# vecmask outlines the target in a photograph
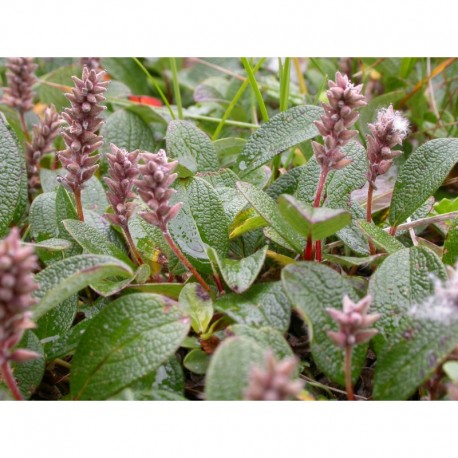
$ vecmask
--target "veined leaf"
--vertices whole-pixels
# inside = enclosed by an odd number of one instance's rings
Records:
[[[94,227],[75,219],[62,220],[63,225],[76,242],[88,253],[93,254],[107,255],[112,256],[124,262],[131,267],[134,267],[134,265],[126,253],[108,239]]]
[[[38,304],[34,311],[34,319],[36,320],[70,296],[91,283],[108,277],[121,276],[127,277],[133,275],[133,271],[128,265],[117,259],[109,256],[95,255],[77,255],[52,264],[37,274],[34,278],[41,287],[33,294],[38,300]]]
[[[277,155],[291,147],[311,138],[317,135],[318,131],[313,122],[318,120],[324,111],[319,107],[305,105],[292,108],[278,114],[273,117],[252,135],[242,152],[237,159],[236,170],[241,178],[245,177],[249,173],[272,159]]]
[[[27,181],[23,179],[24,174],[26,176],[24,157],[16,137],[2,113],[0,113],[0,212],[0,238],[7,234],[11,224],[20,219],[25,208],[23,204],[23,198],[24,190],[27,195]],[[23,211],[18,211],[19,206]]]
[[[166,136],[166,143],[167,151],[170,157],[179,160],[179,164],[177,171],[180,177],[184,177],[191,176],[198,172],[209,171],[215,171],[220,167],[215,148],[209,137],[190,122],[177,120],[169,123]]]
[[[253,366],[264,367],[265,363],[265,349],[252,339],[244,336],[242,337],[235,336],[227,339],[221,344],[218,347],[210,362],[206,376],[206,383],[205,394],[207,400],[242,400],[244,396],[244,392],[248,384],[250,372]]]
[[[190,319],[182,314],[174,301],[157,295],[141,293],[124,296],[113,302],[92,319],[76,350],[72,363],[70,388],[73,399],[105,399],[117,393],[127,386],[158,369],[176,351],[190,329]]]
[[[336,209],[336,210],[323,207],[315,208],[307,206],[303,204],[292,196],[285,194],[280,196],[279,201],[279,209],[285,220],[290,224],[293,229],[307,238],[311,236],[313,240],[320,240],[334,234],[338,231],[351,223],[351,215],[344,210]]]
[[[229,259],[225,258],[221,259],[218,254],[214,249],[210,248],[206,251],[211,261],[217,265],[222,275],[224,280],[231,290],[237,293],[242,293],[249,289],[259,274],[263,266],[267,250],[267,246],[252,255],[240,260]]]
[[[107,146],[104,148],[109,149],[108,145],[112,143],[120,148],[124,148],[128,151],[132,151],[137,149],[147,151],[155,151],[155,141],[152,129],[139,115],[131,111],[121,110],[116,111],[108,117],[106,123],[102,128],[102,134],[105,140]]]
[[[409,309],[414,305],[421,302],[434,291],[434,277],[443,281],[447,276],[444,266],[439,258],[429,249],[422,247],[414,247],[401,249],[387,257],[372,276],[369,283],[369,291],[373,299],[373,308],[383,316],[373,325],[380,331],[380,335],[375,337],[376,350],[380,348],[383,339],[392,336],[405,320]]]
[[[402,167],[394,187],[393,195],[390,210],[390,225],[398,225],[404,221],[410,216],[439,188],[454,165],[458,160],[458,139],[452,138],[443,138],[429,141],[420,147],[412,153]]]
[[[384,251],[389,254],[394,253],[405,248],[405,246],[394,237],[389,234],[379,227],[374,224],[360,219],[357,223],[358,225],[367,237],[372,240],[375,245],[380,249]]]
[[[200,284],[196,283],[188,283],[181,291],[179,297],[179,305],[186,315],[190,317],[191,321],[191,326],[196,334],[203,334],[207,329],[213,316],[213,302],[208,292],[204,290]]]
[[[242,182],[238,182],[237,187],[247,200],[253,207],[257,213],[297,251],[302,252],[305,242],[302,237],[287,224],[281,214],[275,201],[265,193],[252,185]]]
[[[271,282],[269,283],[261,283],[253,285],[249,290],[242,294],[226,294],[217,299],[215,306],[216,309],[226,314],[231,318],[238,323],[247,325],[255,328],[272,327],[284,333],[287,329],[289,324],[291,312],[291,305],[280,282]]]
[[[341,349],[336,347],[327,334],[327,331],[336,330],[336,324],[326,311],[326,308],[333,308],[341,310],[343,297],[347,295],[354,300],[358,298],[350,283],[335,271],[324,265],[311,262],[303,262],[286,266],[282,271],[282,281],[284,289],[292,304],[309,326],[309,333],[313,358],[318,367],[332,380],[344,386],[344,353]],[[353,354],[352,369],[352,380],[356,381],[362,369],[366,356],[367,344],[363,344],[356,347]]]

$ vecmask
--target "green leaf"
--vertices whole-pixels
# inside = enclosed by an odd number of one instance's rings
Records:
[[[299,182],[306,165],[302,165],[304,166],[295,167],[285,173],[281,175],[272,183],[270,187],[266,190],[267,194],[275,200],[282,194],[288,194],[293,195],[296,193]]]
[[[187,369],[196,374],[203,375],[205,374],[208,368],[210,361],[210,356],[201,349],[194,349],[189,352],[185,357],[183,361],[183,366]]]
[[[36,321],[37,327],[34,332],[40,340],[44,346],[44,350],[48,360],[48,352],[55,342],[65,335],[72,325],[76,316],[78,305],[78,298],[76,294],[73,294],[51,310],[44,314],[41,318]]]
[[[211,298],[207,291],[205,291],[199,283],[190,283],[185,285],[181,291],[179,297],[179,305],[186,315],[190,317],[191,321],[191,327],[196,334],[203,334],[207,329],[213,316],[213,303]]]
[[[324,372],[327,377],[343,386],[345,382],[344,367],[344,353],[341,349],[336,347],[328,336],[327,331],[336,330],[336,324],[326,311],[326,308],[333,308],[341,310],[343,297],[347,295],[354,300],[358,298],[349,281],[342,277],[335,271],[325,265],[309,262],[303,262],[295,264],[291,264],[282,269],[282,279],[283,287],[293,306],[307,323],[309,327],[309,334],[311,341],[311,349],[313,358],[318,367]],[[361,371],[365,361],[367,345],[358,345],[354,351],[352,365],[352,380],[355,382]]]
[[[217,153],[217,155],[222,166],[227,166],[233,163],[236,159],[243,149],[246,143],[246,139],[234,137],[227,137],[229,138],[224,138],[214,141],[213,144]]]
[[[385,254],[377,254],[372,256],[356,257],[352,256],[348,256],[332,255],[327,253],[323,253],[323,258],[328,261],[335,264],[347,267],[366,267],[372,265],[376,265],[383,261],[386,256]]]
[[[124,263],[115,258],[109,256],[95,255],[77,255],[52,264],[37,274],[34,278],[41,287],[33,294],[38,300],[38,304],[34,311],[34,319],[38,319],[65,299],[83,288],[93,282],[117,275],[127,277],[133,275],[132,269]]]
[[[262,191],[247,183],[241,182],[237,182],[237,188],[244,196],[253,207],[257,213],[297,251],[302,252],[305,242],[303,238],[289,226],[280,212],[276,203],[272,198]]]
[[[451,225],[444,243],[444,249],[443,253],[442,260],[445,264],[453,266],[457,262],[458,258],[458,220],[455,220]]]
[[[444,319],[435,319],[433,310],[436,304],[428,304],[432,318],[411,319],[411,323],[397,329],[395,334],[391,336],[390,340],[378,356],[374,378],[373,398],[379,400],[403,400],[408,398],[415,392],[416,388],[431,378],[438,368],[456,346],[458,339],[458,321],[456,317]]]
[[[244,216],[249,216],[239,225],[235,225],[230,234],[231,239],[238,237],[246,233],[254,230],[260,228],[266,227],[268,224],[263,217],[256,214],[250,217],[248,213],[245,213]],[[238,218],[233,222],[239,222],[240,220]],[[246,200],[244,197],[244,201],[246,205]]]
[[[394,237],[373,223],[369,223],[363,220],[360,220],[356,222],[360,228],[367,236],[371,240],[372,240],[376,247],[384,251],[389,254],[394,253],[405,248],[405,246]]]
[[[159,228],[155,227],[148,223],[142,218],[135,213],[129,220],[129,230],[136,246],[144,262],[150,265],[152,274],[158,273],[162,267],[157,261],[157,255],[160,253],[164,254],[168,260],[168,266],[170,271],[176,274],[183,271],[176,256],[170,248]]]
[[[24,208],[23,198],[24,190],[27,195],[27,182],[22,177],[26,175],[24,157],[15,134],[2,113],[0,113],[0,213],[0,237],[4,236],[8,233],[10,225],[19,220],[22,215]]]
[[[294,357],[294,353],[286,340],[280,331],[270,327],[254,328],[247,325],[239,324],[230,326],[230,330],[237,336],[243,336],[251,338],[259,344],[267,353],[270,349],[273,352],[277,359],[281,360],[281,359]]]
[[[365,218],[366,214],[365,209],[355,201],[350,200],[349,204],[345,206],[345,207],[352,217],[352,223],[348,226],[340,230],[336,235],[344,244],[356,253],[362,256],[367,256],[370,252],[367,238],[357,224],[357,220]]]
[[[58,235],[58,228],[56,216],[56,192],[46,192],[35,197],[31,205],[29,213],[30,229],[31,237],[39,242],[53,238]]]
[[[237,293],[242,293],[249,289],[259,274],[263,266],[268,247],[266,246],[252,255],[240,260],[227,259],[221,259],[215,250],[210,247],[207,251],[208,256],[213,263],[217,264],[224,280],[231,290]]]
[[[387,338],[394,334],[399,326],[405,321],[407,313],[413,305],[420,303],[434,291],[434,277],[443,280],[447,278],[445,269],[440,259],[430,250],[424,247],[413,247],[400,250],[388,256],[372,276],[369,283],[369,292],[373,299],[373,308],[383,316],[373,325],[380,331],[381,335],[376,337],[375,342],[379,342],[378,347],[383,337]]]
[[[76,244],[71,236],[63,225],[63,221],[67,219],[78,219],[77,212],[72,198],[66,189],[61,185],[59,185],[56,192],[56,218],[58,229],[58,236],[71,242],[73,246],[68,251],[67,256],[71,256],[82,252],[81,248]]]
[[[282,332],[286,331],[289,325],[291,312],[291,306],[287,296],[280,282],[263,283],[256,284],[243,294],[226,294],[218,298],[215,305],[216,310],[224,313],[238,323],[247,325],[255,328],[270,327],[274,328]]]
[[[177,171],[180,177],[184,177],[191,176],[198,172],[209,171],[215,171],[220,167],[215,148],[209,137],[190,122],[177,120],[169,123],[166,136],[166,146],[168,155],[172,158],[179,160],[179,165]]]
[[[231,169],[223,168],[216,171],[210,172],[201,172],[196,175],[205,180],[212,185],[215,189],[220,188],[235,188],[236,183],[240,180],[235,173]]]
[[[106,279],[91,283],[90,286],[96,293],[103,297],[108,297],[120,292],[129,286],[133,281],[142,283],[151,277],[151,271],[149,265],[143,264],[138,267],[133,276],[129,278],[125,279]],[[127,264],[131,266],[131,263]]]
[[[264,367],[265,361],[265,351],[263,347],[250,338],[246,337],[232,337],[227,339],[219,345],[210,362],[206,376],[206,383],[205,394],[207,400],[242,400],[248,384],[250,372],[253,366]]]
[[[44,240],[40,242],[34,243],[26,243],[24,244],[29,245],[37,249],[41,249],[53,252],[55,251],[57,252],[65,250],[71,247],[71,243],[64,239],[50,238],[51,239]]]
[[[321,169],[314,156],[302,167],[300,167],[301,173],[298,177],[297,188],[295,192],[295,197],[299,200],[305,204],[313,205],[315,198],[320,175]],[[328,182],[330,178],[329,174],[326,182]]]
[[[75,85],[71,77],[75,75],[81,79],[82,69],[72,65],[68,66],[60,67],[41,77],[41,80],[46,81],[40,83],[38,87],[38,95],[40,102],[47,105],[54,104],[56,108],[57,112],[61,112],[64,107],[69,107],[70,103],[66,98],[64,94],[71,91],[70,90]],[[67,86],[69,90],[64,90],[62,88],[46,84],[46,82],[53,83],[59,85]]]
[[[322,108],[306,105],[292,108],[282,112],[274,116],[251,136],[242,152],[237,159],[236,172],[243,178],[252,171],[266,163],[285,150],[317,135],[318,131],[313,122],[318,120],[323,112]]]
[[[221,256],[225,257],[228,251],[229,241],[228,219],[225,214],[222,203],[213,187],[203,179],[194,177],[179,187],[177,192],[173,197],[173,202],[182,202],[183,206],[177,216],[169,223],[169,229],[172,237],[184,254],[195,267],[210,273],[211,269],[206,250],[207,245],[213,247]]]
[[[455,383],[457,383],[458,381],[458,361],[447,361],[442,367],[447,376]]]
[[[452,199],[444,198],[434,204],[434,210],[439,214],[444,214],[452,212],[458,211],[458,197],[454,199]]]
[[[92,319],[77,348],[72,363],[70,387],[72,397],[76,399],[105,399],[115,394],[134,382],[156,370],[173,355],[190,329],[190,319],[182,315],[175,302],[161,296],[143,293],[124,296],[113,302]]]
[[[100,215],[104,215],[106,211],[109,206],[109,203],[107,199],[105,190],[102,185],[100,181],[93,175],[86,183],[81,195],[83,208],[86,209],[91,210]]]
[[[105,236],[92,226],[78,220],[70,219],[61,221],[65,228],[75,240],[87,253],[96,254],[101,254],[112,256],[124,262],[128,265],[133,268],[134,265],[126,253],[113,243]]]
[[[344,210],[336,209],[336,210],[323,207],[317,208],[310,207],[303,204],[292,196],[285,194],[280,196],[279,201],[279,209],[284,218],[291,226],[295,230],[307,239],[310,235],[314,241],[324,239],[334,234],[341,229],[351,223],[351,215]]]
[[[445,139],[443,138],[429,141],[412,153],[402,167],[394,187],[393,195],[390,210],[390,225],[398,225],[404,221],[410,216],[439,188],[454,165],[458,160],[458,139],[452,138]]]
[[[105,140],[105,151],[109,150],[109,144],[112,143],[120,148],[124,148],[128,151],[133,151],[137,149],[152,152],[155,150],[155,142],[153,132],[150,126],[137,114],[131,111],[123,110],[118,110],[109,116],[105,124],[102,129],[102,134]]]
[[[41,383],[45,370],[45,362],[43,348],[34,333],[30,331],[26,331],[23,336],[17,347],[23,349],[27,349],[40,354],[40,357],[23,363],[13,363],[13,373],[18,383],[18,387],[25,399],[29,399]]]
[[[346,208],[345,204],[349,199],[351,192],[364,186],[367,180],[368,160],[365,148],[358,142],[351,141],[341,149],[353,162],[342,169],[335,171],[328,182],[326,189],[327,196],[325,206],[332,208]]]
[[[132,90],[133,94],[140,95],[146,95],[150,94],[150,88],[148,82],[139,66],[136,64],[132,58],[118,58],[103,58],[102,62],[103,66],[109,74],[113,78],[122,82],[128,86]]]
[[[48,343],[49,347],[47,351],[47,360],[52,361],[57,358],[61,358],[68,355],[73,354],[76,349],[90,322],[90,319],[85,319],[69,329],[68,331],[51,342]]]
[[[142,284],[130,284],[129,286],[125,291],[126,293],[137,292],[153,293],[163,295],[169,297],[173,299],[178,299],[180,293],[184,286],[184,284],[178,283],[144,283]]]

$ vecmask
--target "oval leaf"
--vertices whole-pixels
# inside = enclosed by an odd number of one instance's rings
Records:
[[[155,371],[169,358],[173,355],[190,329],[190,319],[182,315],[175,302],[162,296],[140,293],[122,297],[112,303],[92,319],[77,348],[72,363],[70,388],[72,397],[76,399],[107,399],[135,381]]]
[[[291,147],[316,136],[319,132],[312,122],[319,120],[323,112],[322,108],[313,106],[304,105],[292,108],[278,114],[273,117],[252,135],[242,152],[238,157],[237,161],[236,170],[240,177],[244,177],[255,169],[261,166],[272,159],[277,155]]]
[[[458,139],[452,138],[447,139],[438,139],[432,140],[426,143],[413,152],[402,167],[394,188],[390,211],[390,221],[391,225],[398,225],[403,222],[410,216],[439,188],[454,165],[458,160]]]
[[[123,277],[132,276],[133,272],[129,266],[115,258],[109,256],[97,255],[77,255],[52,264],[45,269],[41,271],[35,276],[35,280],[41,287],[33,294],[39,302],[34,311],[34,319],[36,320],[70,296],[93,282],[118,275]]]

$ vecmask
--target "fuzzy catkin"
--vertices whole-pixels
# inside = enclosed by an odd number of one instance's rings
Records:
[[[297,368],[297,360],[294,358],[288,358],[278,361],[270,350],[266,355],[265,362],[266,360],[265,368],[261,368],[256,366],[251,369],[247,388],[244,393],[244,400],[280,401],[294,399],[303,389],[304,383],[298,379],[294,380],[294,375]]]
[[[323,103],[322,105],[325,112],[321,117],[320,121],[314,122],[324,140],[324,146],[316,142],[312,142],[313,150],[317,161],[323,170],[335,170],[343,168],[351,162],[341,149],[352,138],[357,134],[357,130],[350,130],[350,127],[355,123],[359,116],[356,109],[366,104],[364,95],[361,93],[362,85],[354,86],[350,81],[347,76],[337,72],[335,81],[328,81],[329,88],[327,95],[329,103]]]
[[[82,189],[84,185],[93,175],[98,167],[99,154],[90,155],[103,145],[103,138],[96,133],[103,123],[100,114],[107,108],[99,104],[106,99],[103,95],[107,88],[109,81],[103,81],[104,72],[97,72],[84,67],[81,79],[73,77],[75,85],[71,93],[65,94],[67,98],[71,103],[71,108],[66,108],[61,115],[68,125],[63,131],[63,138],[68,148],[57,155],[67,172],[65,176],[60,178],[60,182],[66,187],[74,192]]]
[[[29,181],[29,191],[32,193],[36,192],[40,184],[39,175],[39,165],[40,161],[44,155],[52,150],[53,140],[60,134],[60,118],[53,105],[52,105],[45,109],[44,118],[40,120],[39,124],[33,127],[32,138],[32,143],[26,143],[26,151],[28,171]]]
[[[111,143],[111,154],[107,152],[106,157],[109,164],[108,177],[103,178],[108,187],[107,197],[113,209],[114,213],[108,213],[104,215],[109,221],[125,229],[128,227],[128,221],[134,209],[134,203],[131,201],[135,196],[132,190],[134,184],[134,180],[137,176],[139,172],[138,167],[138,159],[139,151],[128,152],[124,149],[119,148]]]
[[[22,361],[33,358],[35,354],[25,350],[13,350],[14,346],[19,342],[25,330],[34,327],[31,317],[30,307],[35,303],[32,294],[38,287],[33,278],[32,272],[38,269],[37,259],[32,248],[28,246],[22,246],[18,228],[13,228],[5,239],[0,242],[0,366],[11,360]]]
[[[14,108],[23,113],[32,110],[33,106],[33,98],[34,96],[32,88],[33,85],[36,81],[35,71],[37,67],[32,58],[20,57],[15,57],[11,58],[8,58],[6,64],[7,70],[6,74],[8,86],[4,89],[3,98],[3,103]]]
[[[378,331],[370,327],[380,318],[380,314],[376,313],[372,314],[367,313],[372,300],[369,294],[356,303],[351,300],[346,294],[343,299],[343,311],[326,307],[327,312],[331,317],[339,326],[339,332],[328,331],[328,335],[335,345],[341,348],[345,348],[348,346],[352,346],[366,342],[376,335]]]
[[[165,150],[161,150],[155,154],[144,152],[141,156],[145,163],[139,166],[141,177],[133,182],[137,185],[139,195],[148,206],[150,210],[146,212],[139,212],[140,216],[146,221],[164,231],[169,221],[177,215],[181,207],[181,203],[170,205],[169,200],[176,191],[170,187],[177,177],[177,173],[172,173],[178,162],[174,161],[169,163],[167,157]]]
[[[371,133],[367,137],[367,149],[369,164],[368,179],[373,186],[378,176],[386,173],[392,165],[393,159],[403,152],[391,149],[397,145],[401,145],[407,135],[409,130],[409,126],[408,122],[399,111],[395,111],[391,104],[388,109],[383,109],[378,112],[376,122],[368,125]]]

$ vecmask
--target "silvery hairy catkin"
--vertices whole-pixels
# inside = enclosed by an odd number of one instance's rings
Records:
[[[365,98],[361,93],[362,85],[354,86],[350,81],[347,76],[337,72],[335,81],[328,81],[329,89],[327,92],[327,96],[329,103],[322,104],[325,113],[321,116],[321,120],[314,123],[323,137],[324,141],[324,146],[314,141],[312,144],[315,156],[322,169],[327,171],[341,169],[350,163],[351,159],[347,158],[341,149],[352,138],[357,134],[357,130],[350,130],[350,127],[355,123],[359,116],[355,109],[366,105]]]
[[[168,162],[166,152],[162,149],[158,153],[154,154],[148,152],[142,153],[141,158],[145,161],[139,168],[141,178],[134,181],[137,186],[138,192],[143,201],[148,205],[150,211],[139,213],[142,218],[149,223],[158,227],[163,231],[166,231],[167,223],[177,215],[181,207],[181,202],[171,206],[169,202],[170,198],[176,191],[170,188],[171,184],[175,181],[177,174],[172,172],[175,168],[178,161]]]
[[[39,165],[40,161],[44,155],[52,150],[53,140],[56,138],[60,131],[60,118],[53,104],[52,106],[47,107],[44,114],[44,118],[40,120],[39,124],[33,127],[32,139],[32,143],[26,143],[26,151],[29,180],[29,190],[32,194],[36,191],[40,184],[39,175]]]
[[[12,360],[21,362],[40,356],[31,351],[20,349],[13,350],[14,346],[19,342],[25,330],[34,327],[31,317],[30,308],[35,302],[31,295],[38,287],[33,278],[32,272],[38,268],[37,259],[31,246],[22,246],[18,228],[13,228],[7,237],[0,242],[0,367]]]
[[[266,355],[266,361],[265,368],[254,366],[250,372],[248,386],[244,394],[244,400],[251,400],[278,401],[294,399],[303,389],[304,384],[300,379],[293,380],[294,375],[297,367],[297,360],[294,358],[288,358],[278,361],[270,350]]]
[[[103,178],[108,187],[107,197],[113,209],[113,214],[105,214],[105,217],[114,224],[126,229],[128,226],[128,221],[134,209],[134,204],[131,199],[136,196],[132,191],[134,180],[137,176],[139,172],[138,167],[138,159],[139,151],[128,152],[124,149],[119,148],[111,143],[111,154],[107,152],[106,157],[109,164],[108,177]]]
[[[109,82],[103,80],[104,72],[97,72],[84,67],[81,79],[72,76],[75,86],[70,93],[64,94],[71,103],[71,108],[66,108],[62,114],[63,119],[67,122],[68,126],[63,131],[63,136],[67,149],[59,153],[59,159],[67,172],[65,176],[60,178],[60,182],[73,192],[79,191],[84,187],[84,183],[92,177],[98,167],[99,154],[90,155],[103,144],[102,137],[96,133],[103,123],[100,114],[107,108],[99,104],[106,99],[103,95]]]
[[[399,111],[395,111],[391,104],[388,108],[383,109],[378,112],[376,122],[368,125],[371,132],[367,137],[367,150],[369,162],[368,180],[374,186],[375,181],[378,176],[386,173],[391,166],[394,158],[403,153],[398,150],[391,150],[395,145],[401,145],[408,133],[409,129],[409,124]]]
[[[379,331],[369,327],[373,324],[380,318],[380,314],[367,314],[368,308],[370,306],[372,299],[370,295],[366,296],[357,303],[353,302],[346,294],[343,299],[343,311],[327,307],[326,311],[339,326],[339,332],[328,331],[328,335],[335,345],[341,348],[352,347],[355,345],[367,342]]]
[[[8,58],[6,64],[7,70],[6,74],[8,85],[4,90],[3,97],[3,103],[15,108],[22,113],[32,110],[33,106],[33,95],[32,87],[36,80],[35,71],[37,67],[32,58],[20,57],[15,57],[11,58]]]

